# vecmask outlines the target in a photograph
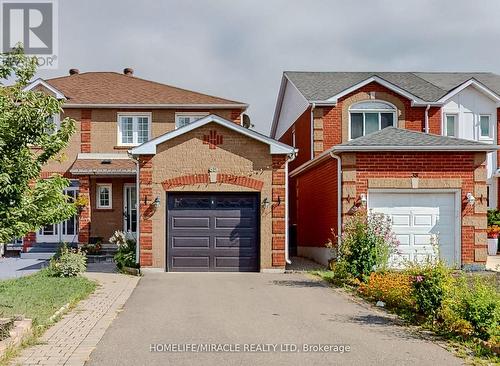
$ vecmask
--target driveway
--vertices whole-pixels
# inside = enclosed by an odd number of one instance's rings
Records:
[[[35,273],[49,264],[47,260],[32,259],[10,258],[0,258],[0,280],[15,278]]]
[[[414,336],[404,328],[394,324],[389,316],[366,305],[355,302],[346,295],[302,274],[214,274],[148,273],[142,279],[125,306],[124,310],[112,324],[91,355],[87,365],[317,365],[337,364],[348,365],[372,364],[395,365],[461,365],[462,361],[437,345]],[[183,347],[187,344],[230,344],[234,351],[238,346],[242,349],[250,344],[277,344],[278,350],[286,344],[292,344],[302,351],[304,344],[350,345],[350,352],[341,353],[329,352],[310,353],[300,352],[228,352],[224,353],[206,352],[202,353],[184,352],[150,352],[151,347],[165,351],[170,343]],[[273,346],[263,346],[263,351],[271,351]]]

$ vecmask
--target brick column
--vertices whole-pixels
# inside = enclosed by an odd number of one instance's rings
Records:
[[[78,221],[79,225],[78,240],[80,244],[85,244],[89,242],[90,235],[91,221],[91,211],[90,188],[90,176],[83,176],[78,179],[80,183],[78,196],[86,200],[87,204],[80,208],[79,219]]]
[[[92,111],[89,109],[82,109],[81,114],[81,153],[91,153],[91,117]]]
[[[36,233],[34,232],[30,232],[24,237],[23,238],[23,252],[27,252],[29,248],[36,244]]]
[[[273,168],[272,175],[272,267],[284,268],[286,264],[285,259],[285,201],[286,197],[285,186],[285,167],[286,155],[272,156],[272,164]]]
[[[236,123],[236,124],[241,125],[241,117],[242,111],[239,109],[235,109],[237,110],[231,110],[231,120]]]
[[[152,222],[151,213],[154,212],[151,205],[153,200],[152,181],[152,155],[142,156],[139,159],[139,167],[140,171],[139,176],[139,205],[140,209],[139,222],[139,229],[140,233],[139,242],[140,263],[141,267],[149,267],[153,265],[152,256]],[[147,201],[146,205],[143,204]]]
[[[313,112],[313,151],[314,157],[318,156],[324,151],[323,140],[324,133],[323,128],[323,108],[316,108]]]

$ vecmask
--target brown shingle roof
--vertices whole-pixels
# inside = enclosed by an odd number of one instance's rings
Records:
[[[135,175],[136,171],[136,164],[130,159],[76,159],[69,171],[74,175]],[[103,163],[104,160],[108,163]]]
[[[246,104],[238,102],[204,94],[187,90],[156,82],[138,78],[134,76],[129,76],[114,72],[88,72],[79,74],[44,80],[49,84],[63,93],[67,99],[66,104],[171,104],[194,105],[198,104],[229,105],[235,105],[235,108],[245,108]]]

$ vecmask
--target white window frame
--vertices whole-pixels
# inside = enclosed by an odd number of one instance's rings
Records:
[[[200,117],[197,119],[200,119],[209,115],[209,112],[176,112],[175,115],[175,129],[180,128],[179,123],[179,118],[188,116],[191,117]]]
[[[96,185],[96,205],[97,209],[112,209],[112,184],[106,183],[99,183],[97,184]],[[109,193],[109,205],[101,205],[101,198],[100,196],[102,187],[103,188],[107,188]]]
[[[138,117],[146,117],[148,120],[148,142],[151,138],[152,130],[152,112],[125,112],[123,113],[117,113],[117,146],[137,146],[143,143],[138,143]],[[122,130],[121,119],[124,117],[131,117],[133,121],[133,143],[122,143]]]
[[[443,136],[458,138],[458,133],[459,129],[458,124],[459,126],[459,114],[457,113],[446,113],[444,114],[443,125]],[[452,136],[448,136],[447,125],[447,119],[449,116],[453,116],[454,118],[454,135]]]
[[[358,101],[348,108],[348,132],[349,140],[352,140],[351,133],[351,113],[363,113],[363,131],[366,131],[365,124],[365,113],[378,113],[378,124],[379,132],[381,129],[381,113],[393,113],[393,127],[397,126],[397,108],[393,104],[388,102],[384,100],[374,100],[370,99],[368,100]],[[393,107],[390,109],[362,109],[352,108],[354,105],[364,103],[383,103]],[[367,136],[364,133],[363,136]]]
[[[60,115],[61,114],[57,113],[53,115],[52,116],[52,117],[54,125],[54,129],[52,133],[50,134],[52,135],[58,132],[61,126],[61,120]]]
[[[478,132],[479,140],[485,140],[489,141],[493,140],[492,131],[493,133],[492,124],[492,118],[491,114],[479,114],[478,117]],[[487,136],[483,136],[481,133],[481,117],[488,117],[489,123],[488,134]]]

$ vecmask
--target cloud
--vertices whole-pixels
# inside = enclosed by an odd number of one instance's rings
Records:
[[[244,1],[214,0],[199,1],[66,0],[59,1],[60,35],[59,70],[40,72],[43,77],[64,75],[69,68],[76,67],[82,71],[99,70],[121,71],[125,67],[134,67],[137,76],[249,103],[251,119],[259,131],[268,133],[273,113],[282,71],[293,70],[356,71],[361,70],[428,71],[489,71],[500,73],[499,21],[500,3],[496,0],[476,2],[465,0],[380,0],[328,1],[264,0]]]

